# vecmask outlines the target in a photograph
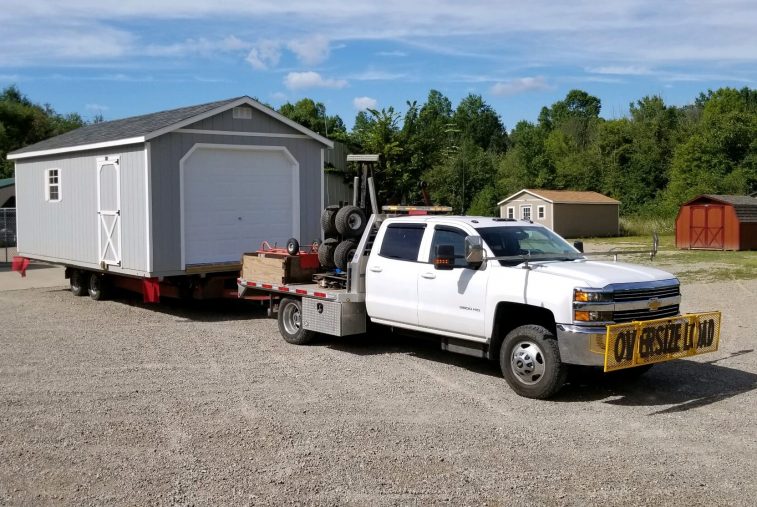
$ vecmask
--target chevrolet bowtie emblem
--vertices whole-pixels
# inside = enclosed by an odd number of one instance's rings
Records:
[[[649,300],[647,304],[650,311],[654,312],[658,310],[661,306],[661,302],[658,298],[654,298]]]

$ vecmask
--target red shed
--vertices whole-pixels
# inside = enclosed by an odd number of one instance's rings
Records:
[[[757,249],[757,198],[747,196],[727,195],[710,195],[704,194],[681,205],[676,221],[676,247],[684,249],[745,250]]]

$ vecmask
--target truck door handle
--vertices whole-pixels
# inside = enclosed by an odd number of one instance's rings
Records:
[[[427,272],[421,274],[422,277],[428,279],[435,279],[436,277],[436,275],[432,272]]]
[[[382,272],[382,268],[379,266],[373,266],[369,268],[372,272]]]

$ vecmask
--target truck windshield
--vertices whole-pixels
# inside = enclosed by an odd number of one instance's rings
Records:
[[[574,260],[583,257],[575,249],[559,236],[550,230],[542,227],[522,226],[501,226],[497,227],[478,228],[478,232],[496,257],[515,257],[511,259],[503,259],[499,261],[501,265],[510,266],[521,264],[524,260],[519,256],[530,256],[535,261],[562,260]]]

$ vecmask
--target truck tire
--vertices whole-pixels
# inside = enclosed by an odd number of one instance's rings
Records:
[[[336,216],[340,206],[328,206],[323,211],[321,215],[321,227],[324,233],[324,237],[328,238],[336,236],[338,233],[335,222]]]
[[[557,341],[552,334],[542,326],[534,325],[525,325],[516,328],[507,334],[500,350],[500,366],[504,377],[510,387],[519,395],[527,398],[540,399],[546,399],[557,393],[565,382],[568,371],[567,365],[561,362]]]
[[[107,293],[105,288],[106,283],[104,278],[105,277],[97,273],[93,273],[89,276],[88,285],[88,292],[91,299],[96,301],[100,301],[104,299]]]
[[[346,271],[347,267],[353,256],[357,248],[357,241],[349,239],[341,242],[335,249],[333,258],[335,266],[341,270]]]
[[[287,247],[286,245],[287,252],[289,255],[294,256],[298,255],[300,251],[300,246],[298,240],[295,238],[290,238],[287,242]]]
[[[287,343],[298,345],[304,345],[312,341],[316,334],[314,331],[306,330],[302,327],[302,314],[301,301],[296,299],[288,298],[283,298],[280,302],[278,312],[278,325],[280,333]]]
[[[71,294],[78,297],[86,295],[88,291],[87,288],[86,283],[88,280],[86,273],[79,270],[72,270],[69,278]]]
[[[363,210],[355,206],[345,206],[338,211],[336,215],[335,222],[336,228],[338,232],[347,238],[359,238],[365,229],[367,221]]]
[[[335,250],[337,246],[337,240],[333,238],[328,238],[319,246],[318,251],[318,256],[319,262],[323,268],[332,268],[335,266],[334,261],[334,256]]]

